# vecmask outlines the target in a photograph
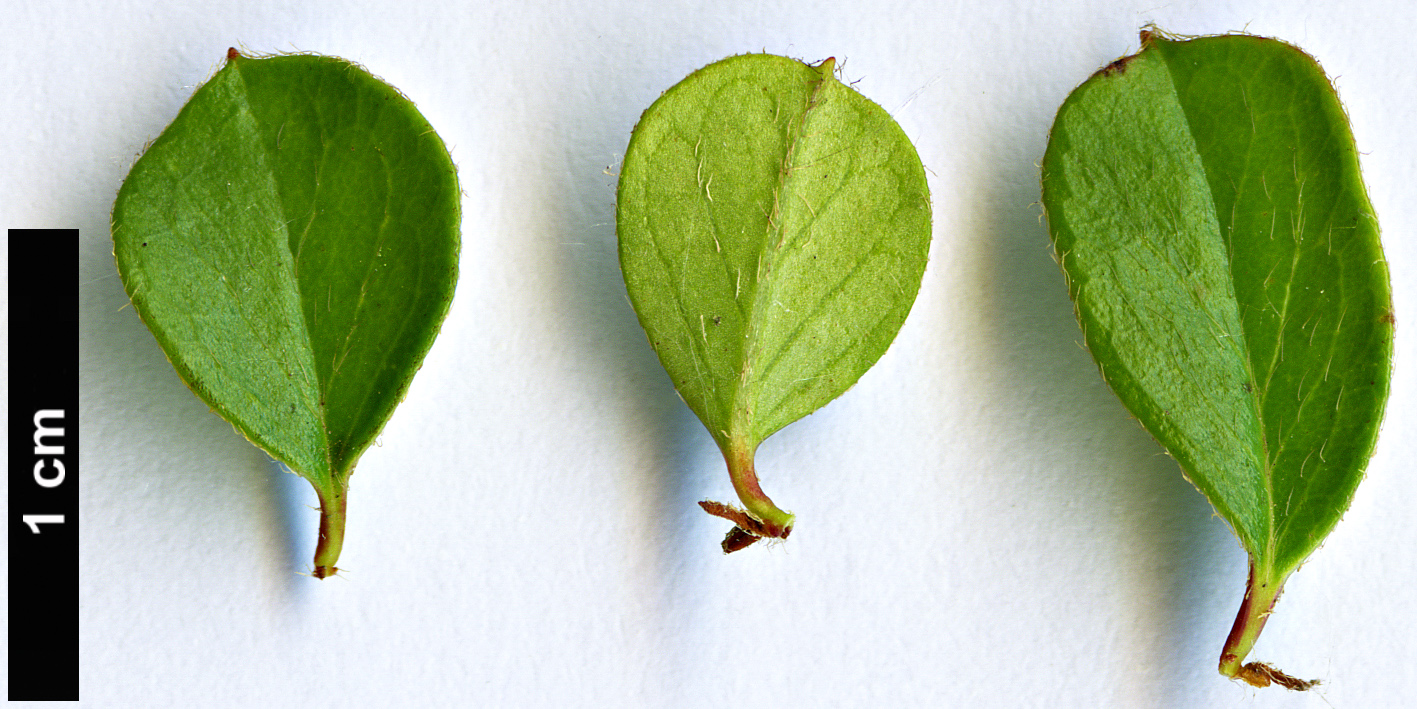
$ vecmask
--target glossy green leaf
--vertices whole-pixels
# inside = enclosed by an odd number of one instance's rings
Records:
[[[135,164],[120,191],[112,215],[114,250],[122,280],[135,308],[189,388],[253,442],[312,483],[321,499],[322,520],[314,576],[333,574],[342,543],[348,476],[404,395],[448,309],[456,280],[459,245],[459,192],[455,171],[445,146],[413,105],[393,88],[343,59],[310,55],[247,58],[232,50],[224,67],[194,94],[173,122]]]
[[[842,394],[883,354],[908,314],[920,285],[930,239],[929,196],[922,165],[908,138],[884,110],[834,78],[832,59],[816,67],[772,55],[742,55],[708,65],[669,90],[644,113],[631,138],[620,179],[617,217],[621,262],[629,296],[650,341],[685,402],[697,414],[722,449],[745,513],[712,502],[704,508],[737,523],[724,549],[740,548],[760,536],[786,537],[794,520],[760,491],[752,464],[759,442]]]
[[[1240,666],[1288,576],[1317,548],[1347,508],[1372,452],[1389,387],[1393,321],[1387,270],[1348,122],[1333,88],[1316,61],[1294,47],[1276,40],[1238,35],[1175,41],[1144,30],[1142,52],[1110,64],[1073,92],[1058,112],[1043,165],[1043,198],[1052,237],[1090,349],[1110,386],[1235,531],[1251,560],[1250,588],[1221,660],[1221,672],[1264,685],[1274,679],[1294,688],[1304,684],[1260,663]]]

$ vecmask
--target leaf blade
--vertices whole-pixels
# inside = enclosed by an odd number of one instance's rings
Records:
[[[930,234],[929,199],[923,169],[909,139],[881,108],[834,79],[831,60],[817,67],[770,55],[741,55],[704,67],[665,93],[645,113],[633,133],[621,173],[617,210],[621,262],[628,293],[642,326],[680,394],[722,448],[736,488],[750,513],[780,537],[790,530],[792,516],[777,509],[758,488],[751,458],[760,441],[843,393],[883,354],[908,313],[920,285]]]
[[[414,107],[393,88],[344,60],[308,54],[252,59],[232,51],[225,66],[193,95],[174,121],[135,164],[118,195],[113,214],[115,260],[134,306],[186,383],[218,413],[259,446],[311,482],[322,500],[322,522],[315,576],[332,574],[342,540],[347,476],[402,397],[445,317],[456,279],[459,212],[456,173],[441,141]]]
[[[1315,60],[1281,41],[1238,35],[1175,41],[1144,29],[1142,52],[1110,64],[1078,88],[1060,108],[1044,161],[1043,188],[1049,226],[1088,344],[1109,384],[1138,419],[1180,462],[1185,473],[1231,525],[1251,558],[1250,586],[1221,659],[1221,673],[1263,686],[1274,680],[1294,689],[1312,686],[1258,662],[1241,667],[1286,579],[1322,541],[1346,510],[1375,444],[1390,377],[1393,318],[1387,271],[1347,119],[1328,80]],[[1168,350],[1163,339],[1137,336],[1172,325],[1193,335],[1210,331],[1216,344],[1201,349],[1201,338]],[[1148,259],[1138,255],[1150,237],[1163,243],[1151,256],[1198,249],[1206,255]],[[1136,377],[1127,364],[1159,357],[1176,361]],[[1168,153],[1182,156],[1183,168],[1156,170]],[[1107,270],[1099,265],[1118,256],[1130,259],[1128,268]],[[1175,418],[1193,418],[1198,425],[1178,434]],[[1205,449],[1218,445],[1230,452],[1207,458]],[[1219,308],[1219,317],[1195,318],[1197,312]],[[1245,458],[1244,465],[1223,465],[1225,456]],[[1148,400],[1169,397],[1173,405],[1152,405]],[[1104,316],[1120,311],[1122,326]],[[1177,208],[1185,200],[1201,209]]]

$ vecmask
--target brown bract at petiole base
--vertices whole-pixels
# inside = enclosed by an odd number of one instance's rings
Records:
[[[1301,680],[1286,674],[1271,665],[1261,662],[1252,662],[1242,666],[1235,677],[1242,680],[1255,687],[1261,688],[1276,684],[1295,691],[1304,691],[1320,684],[1320,680]]]
[[[756,519],[741,509],[715,501],[701,501],[699,504],[704,511],[712,515],[726,519],[734,523],[735,527],[728,533],[722,544],[723,552],[727,554],[746,548],[764,537],[770,538],[785,539],[790,535],[792,528],[775,526]]]

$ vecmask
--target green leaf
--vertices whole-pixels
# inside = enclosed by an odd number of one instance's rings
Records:
[[[246,437],[312,483],[321,499],[322,519],[314,576],[334,574],[343,536],[348,476],[404,395],[446,315],[457,278],[460,190],[446,147],[414,106],[394,89],[346,60],[312,55],[247,58],[232,49],[225,66],[193,95],[174,121],[135,164],[119,192],[111,220],[115,255],[122,280],[135,308],[187,385]]]
[[[1281,41],[1237,34],[1178,42],[1144,29],[1141,52],[1108,65],[1071,94],[1058,112],[1043,165],[1043,199],[1054,244],[1091,351],[1110,386],[1235,531],[1250,557],[1250,584],[1236,624],[1222,654],[1221,673],[1263,685],[1275,680],[1296,689],[1307,685],[1258,662],[1241,667],[1287,577],[1318,547],[1346,509],[1373,450],[1389,387],[1393,323],[1388,275],[1349,124],[1330,82],[1313,58]]]
[[[724,544],[728,552],[762,537],[787,537],[795,518],[776,507],[759,488],[752,460],[762,440],[842,394],[884,353],[909,312],[921,282],[930,240],[930,200],[922,165],[910,141],[884,110],[834,78],[832,58],[816,66],[772,55],[742,55],[706,66],[669,90],[644,113],[631,138],[619,183],[617,220],[622,267],[629,296],[650,341],[679,392],[719,444],[747,514],[717,503],[703,503],[706,510],[738,524]]]

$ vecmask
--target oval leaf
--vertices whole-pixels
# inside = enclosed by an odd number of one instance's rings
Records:
[[[174,121],[135,164],[120,191],[111,216],[115,255],[122,280],[135,308],[189,388],[252,441],[312,483],[321,499],[322,519],[314,576],[333,574],[343,537],[347,477],[404,395],[449,308],[458,269],[459,193],[455,171],[445,146],[410,101],[357,66],[337,58],[308,55],[250,58],[232,50],[225,66],[193,95]]]
[[[1054,244],[1091,351],[1110,386],[1235,531],[1251,560],[1250,584],[1235,627],[1222,655],[1221,672],[1262,685],[1274,680],[1296,688],[1308,685],[1260,663],[1241,666],[1286,578],[1319,545],[1347,508],[1372,451],[1388,392],[1393,331],[1390,288],[1376,221],[1362,183],[1354,141],[1334,89],[1316,62],[1295,47],[1276,40],[1240,35],[1174,41],[1143,30],[1143,50],[1101,70],[1069,96],[1057,115],[1043,165],[1043,199]]]
[[[772,55],[743,55],[708,65],[669,90],[644,113],[632,136],[619,183],[617,220],[621,262],[629,297],[650,340],[683,399],[704,423],[723,451],[747,514],[710,502],[704,508],[737,523],[724,549],[740,548],[760,536],[786,537],[794,519],[761,493],[753,468],[753,453],[763,439],[842,394],[884,353],[910,310],[921,281],[930,239],[929,195],[923,168],[911,142],[884,110],[834,78],[832,59],[816,67]]]

